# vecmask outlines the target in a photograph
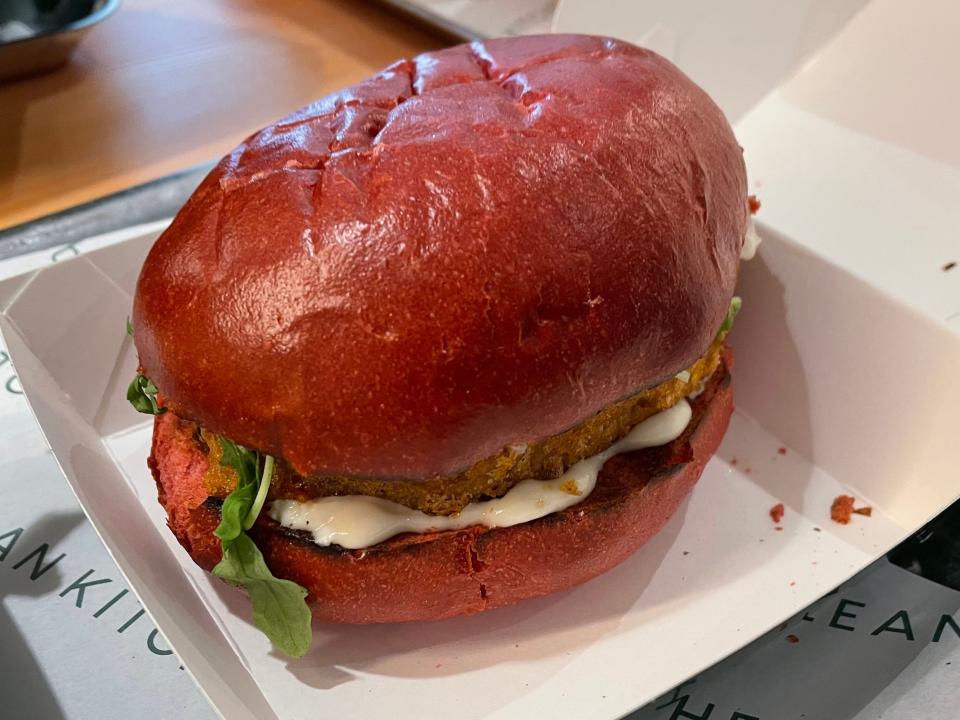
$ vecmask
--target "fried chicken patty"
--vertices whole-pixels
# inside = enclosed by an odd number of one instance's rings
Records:
[[[718,366],[723,343],[719,338],[688,371],[607,407],[573,428],[533,444],[509,446],[496,455],[481,460],[457,475],[411,480],[326,475],[306,477],[297,475],[281,458],[277,459],[268,498],[304,500],[333,495],[367,495],[387,499],[430,514],[447,515],[458,512],[469,503],[501,496],[523,479],[555,479],[577,462],[604,450],[627,434],[636,425],[651,416],[674,405],[682,398],[695,392]],[[200,435],[209,452],[211,462],[204,476],[204,482],[211,497],[224,497],[236,487],[237,478],[233,469],[218,464],[222,451],[216,435],[201,428]]]

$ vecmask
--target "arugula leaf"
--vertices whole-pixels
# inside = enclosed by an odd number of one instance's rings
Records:
[[[129,337],[134,337],[134,331],[132,323],[129,316],[126,321],[126,331]]]
[[[726,335],[732,328],[734,321],[742,306],[742,299],[735,295],[731,300],[727,313],[721,326],[718,332],[718,338]]]
[[[226,542],[235,539],[244,532],[244,522],[252,505],[256,491],[256,485],[251,484],[245,485],[238,484],[237,488],[228,495],[223,502],[221,513],[221,520],[214,532],[217,537]]]
[[[261,454],[241,446],[226,438],[219,437],[221,452],[220,465],[234,469],[237,475],[237,486],[224,500],[221,512],[221,520],[214,533],[221,541],[223,556],[213,571],[215,575],[229,582],[246,588],[253,606],[253,619],[256,626],[263,631],[277,648],[289,655],[299,657],[306,653],[312,638],[311,612],[305,601],[307,590],[294,582],[273,576],[255,543],[245,532],[253,526],[265,502],[273,474],[274,458],[264,454],[261,473]]]
[[[157,388],[146,376],[138,373],[128,387],[127,394],[127,399],[138,412],[155,415],[159,415],[165,413],[167,408],[160,408],[156,400]]]
[[[242,483],[247,483],[255,485],[259,484],[259,464],[260,458],[259,453],[248,449],[224,437],[218,438],[222,453],[219,465],[229,467],[236,471]]]
[[[243,522],[243,529],[248,530],[253,526],[264,504],[272,477],[274,464],[274,458],[269,455],[265,456],[263,471],[257,493],[248,512],[246,517]]]
[[[220,437],[218,441],[222,452],[219,465],[231,468],[237,473],[237,486],[224,500],[221,512],[221,521],[213,533],[223,541],[233,540],[250,526],[245,527],[245,521],[250,513],[257,495],[259,482],[258,477],[259,454],[235,443],[229,439]]]
[[[222,451],[220,466],[233,468],[239,479],[236,489],[225,498],[221,514],[221,521],[214,533],[222,540],[230,540],[252,527],[265,502],[273,472],[274,460],[271,455],[264,455],[262,474],[260,468],[260,454],[237,444],[226,438],[218,438]]]
[[[310,647],[312,636],[311,612],[305,601],[307,590],[290,580],[276,578],[267,566],[261,552],[249,536],[242,532],[234,539],[223,543],[223,559],[213,568],[213,574],[233,584],[243,586],[251,597],[254,624],[269,638],[275,647],[292,657],[302,657]]]

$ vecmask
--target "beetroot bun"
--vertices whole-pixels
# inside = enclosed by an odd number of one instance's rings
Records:
[[[245,445],[284,458],[298,473],[414,479],[454,474],[514,443],[533,443],[571,427],[615,401],[654,385],[694,362],[708,348],[728,308],[747,220],[745,171],[741,150],[718,106],[673,65],[652,52],[612,39],[563,35],[515,38],[463,45],[399,62],[352,88],[335,93],[250,137],[218,164],[153,248],[141,272],[134,307],[135,338],[144,372],[160,389],[173,413]]]

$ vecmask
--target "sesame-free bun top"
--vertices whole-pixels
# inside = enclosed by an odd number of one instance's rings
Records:
[[[463,45],[398,62],[368,80],[331,95],[252,135],[217,165],[152,248],[139,277],[133,317],[139,360],[173,412],[246,446],[280,456],[298,472],[413,479],[454,474],[509,445],[532,443],[569,428],[621,398],[661,382],[694,362],[710,345],[724,317],[733,289],[747,220],[746,181],[742,153],[725,118],[710,98],[667,60],[624,42],[599,37],[552,35],[503,39]]]

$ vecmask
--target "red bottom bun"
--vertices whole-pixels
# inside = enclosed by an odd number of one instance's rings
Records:
[[[692,401],[694,415],[684,435],[668,445],[616,456],[604,465],[593,492],[581,503],[538,520],[507,528],[475,527],[457,531],[400,535],[362,551],[316,546],[305,533],[285,529],[262,513],[251,533],[274,574],[295,581],[309,590],[308,600],[317,621],[339,623],[375,623],[439,619],[499,607],[576,586],[616,566],[662,529],[689,493],[725,434],[733,408],[729,350],[725,350],[723,361],[702,394]],[[194,437],[194,426],[169,413],[156,417],[150,466],[172,531],[197,564],[209,571],[221,558],[220,542],[212,533],[219,522],[219,499],[208,498],[202,479],[208,459]]]

